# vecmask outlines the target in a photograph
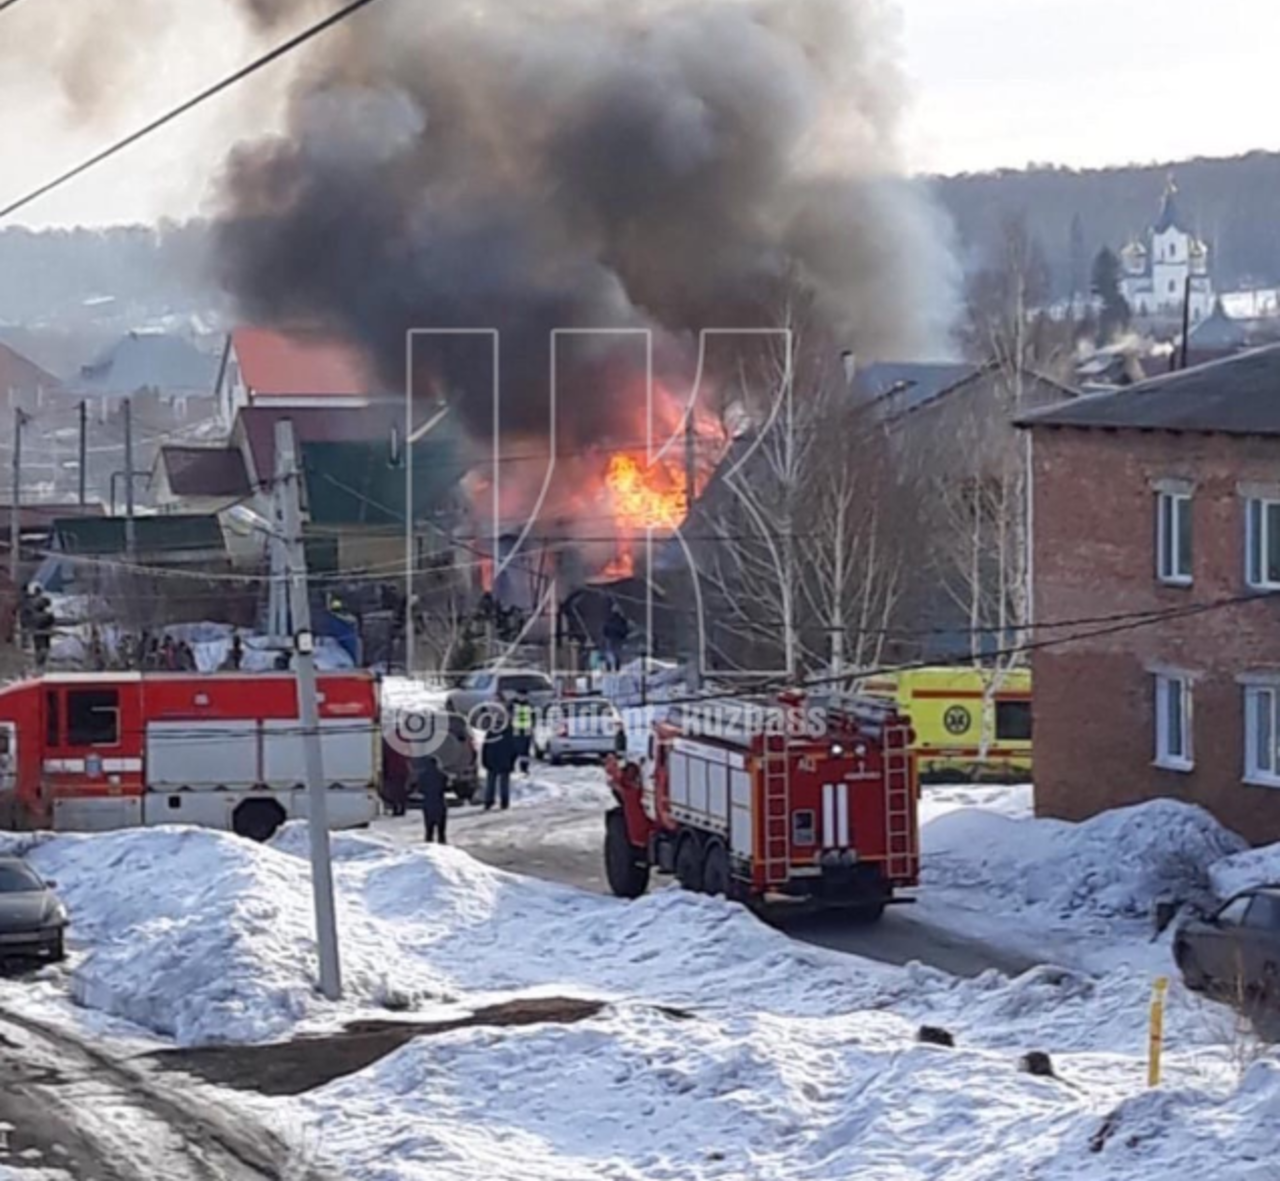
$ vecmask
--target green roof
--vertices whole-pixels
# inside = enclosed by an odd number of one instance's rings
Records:
[[[134,517],[136,550],[140,554],[154,555],[173,552],[225,550],[225,540],[216,515],[161,514]],[[53,521],[54,548],[66,553],[103,556],[123,554],[126,550],[126,518],[118,517],[99,517],[61,518]]]
[[[301,450],[306,482],[307,509],[314,525],[365,525],[373,527],[404,527],[406,479],[405,465],[392,463],[386,442],[303,442]],[[445,501],[467,470],[453,440],[424,439],[413,446],[414,516],[416,520],[428,519]]]

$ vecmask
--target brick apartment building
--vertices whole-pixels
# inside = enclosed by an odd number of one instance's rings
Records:
[[[1254,843],[1280,841],[1280,348],[1274,346],[1025,416],[1020,423],[1031,431],[1034,640],[1049,642],[1033,653],[1037,811],[1044,815],[1078,820],[1108,808],[1166,795],[1202,805]]]

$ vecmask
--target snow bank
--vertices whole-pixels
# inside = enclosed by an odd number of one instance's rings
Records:
[[[357,1076],[337,1081],[301,1101],[310,1121],[324,1129],[323,1150],[352,1177],[466,1179],[510,1173],[504,1162],[519,1160],[519,1176],[529,1181],[637,1177],[691,1181],[703,1178],[910,1178],[914,1181],[1104,1181],[1209,1176],[1237,1181],[1262,1181],[1280,1128],[1280,1081],[1273,1067],[1257,1067],[1226,1103],[1195,1092],[1140,1093],[1141,1082],[1099,1058],[1064,1067],[1064,1082],[1019,1074],[1016,1054],[915,1045],[912,1026],[889,1013],[834,1014],[821,1020],[751,1016],[675,1020],[639,1006],[624,1006],[581,1025],[508,1031],[474,1030],[411,1044]]]
[[[1211,865],[1245,848],[1245,841],[1221,826],[1204,809],[1172,800],[1158,800],[1108,812],[1077,824],[1048,820],[1014,819],[983,810],[966,809],[947,812],[926,825],[922,833],[925,887],[961,888],[993,894],[1017,907],[1033,908],[1061,918],[1083,913],[1116,918],[1146,918],[1155,902],[1164,898],[1197,899],[1208,893]]]
[[[1260,886],[1280,883],[1280,843],[1247,850],[1224,858],[1211,867],[1210,875],[1213,889],[1217,898],[1224,900],[1244,890]]]

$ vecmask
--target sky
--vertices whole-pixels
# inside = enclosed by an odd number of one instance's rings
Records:
[[[1280,148],[1273,54],[1280,41],[1280,4],[1272,0],[958,0],[877,0],[900,11],[901,54],[908,85],[901,137],[904,168],[924,172],[958,172],[1050,162],[1082,167]],[[99,18],[103,0],[29,0],[0,15],[0,207],[248,59],[252,51],[226,0],[148,0],[129,12],[168,10],[169,20],[105,31],[97,61],[112,61],[110,94],[88,120],[33,53],[5,54],[5,41],[39,28],[42,4],[83,10],[86,23]],[[18,222],[37,225],[98,224],[188,217],[209,212],[208,194],[220,160],[237,139],[271,129],[288,73],[275,68],[19,215]]]

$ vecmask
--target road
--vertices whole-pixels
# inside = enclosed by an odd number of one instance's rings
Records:
[[[451,842],[491,866],[606,894],[602,862],[603,816],[610,799],[599,767],[535,767],[532,779],[516,778],[511,810],[486,812],[477,806],[452,809],[449,829]],[[919,961],[955,975],[972,977],[993,968],[1014,976],[1035,966],[1038,961],[961,935],[917,915],[910,906],[891,907],[881,922],[873,927],[853,927],[836,912],[799,914],[782,910],[770,916],[776,926],[798,940],[896,965]],[[412,815],[397,819],[383,818],[375,826],[398,841],[410,843],[422,840],[421,818]]]
[[[269,1131],[255,1126],[240,1112],[228,1112],[192,1095],[188,1084],[181,1093],[126,1060],[120,1060],[66,1031],[0,1007],[0,1176],[20,1178],[29,1170],[49,1179],[66,1176],[95,1181],[141,1181],[146,1178],[163,1178],[167,1181],[325,1181],[326,1175]]]

